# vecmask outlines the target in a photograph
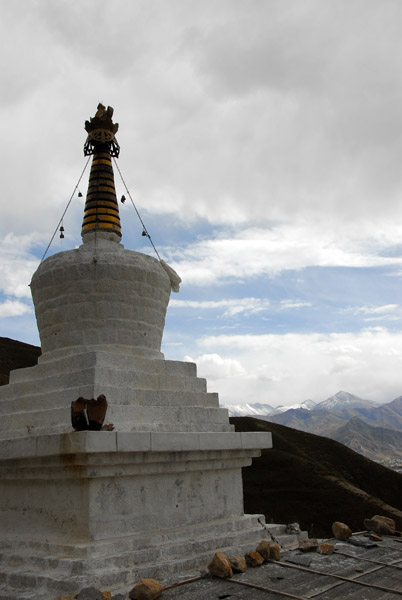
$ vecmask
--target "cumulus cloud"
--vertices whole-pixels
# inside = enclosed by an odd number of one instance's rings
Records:
[[[204,354],[197,359],[198,373],[202,372],[204,377],[215,381],[220,380],[225,380],[228,378],[237,378],[239,377],[244,378],[245,374],[245,370],[240,361],[228,358],[223,358],[217,354]],[[186,355],[183,359],[187,362],[195,362],[191,357]]]
[[[8,299],[0,304],[0,318],[20,316],[26,314],[32,313],[32,307],[20,301],[18,301]]]
[[[292,309],[296,308],[311,307],[313,303],[301,301],[296,301],[288,299],[287,299],[280,301],[280,308],[284,310]]]
[[[399,305],[395,304],[388,304],[388,305],[373,307],[366,307],[368,306],[359,307],[355,309],[355,313],[373,314],[377,315],[381,315],[385,313],[395,312],[397,310],[401,308]]]
[[[247,298],[225,299],[215,301],[179,300],[173,299],[169,302],[169,307],[178,308],[186,308],[204,310],[215,309],[223,309],[223,316],[234,317],[238,316],[253,315],[269,310],[270,304],[269,300],[250,297],[252,298]]]
[[[32,276],[38,265],[39,261],[31,252],[31,249],[38,239],[30,234],[22,236],[16,236],[12,234],[7,234],[0,244],[0,291],[7,295],[22,298],[24,297],[29,298],[31,297],[29,286]]]
[[[402,336],[400,332],[393,333],[383,328],[378,327],[354,333],[311,334],[261,335],[225,335],[207,336],[198,340],[200,355],[194,358],[199,365],[199,376],[208,376],[210,391],[218,391],[222,402],[230,404],[237,403],[261,402],[288,405],[310,398],[317,401],[322,400],[343,389],[364,398],[381,401],[390,401],[401,394],[400,369],[402,354]],[[241,377],[229,373],[223,381],[210,367],[210,360],[203,361],[203,349],[209,351],[214,348],[214,363],[219,364],[217,356],[223,363],[232,359],[240,362],[244,371]]]
[[[251,316],[261,315],[261,313],[267,313],[274,314],[278,311],[286,310],[287,311],[302,308],[311,307],[313,303],[299,300],[286,299],[279,302],[272,302],[268,299],[249,297],[241,298],[223,299],[215,301],[171,299],[169,303],[169,309],[176,309],[183,310],[187,309],[201,311],[212,311],[216,312],[223,317],[233,318]]]
[[[230,0],[197,2],[149,2],[141,0],[134,3],[85,0],[71,2],[46,0],[21,8],[15,2],[2,5],[1,29],[3,42],[14,51],[3,55],[3,136],[8,140],[1,150],[1,160],[9,165],[2,189],[6,197],[13,200],[2,207],[16,234],[33,225],[41,233],[51,231],[82,168],[83,122],[94,112],[98,100],[114,105],[116,118],[120,121],[121,165],[136,190],[139,205],[154,213],[169,213],[187,223],[202,218],[214,223],[238,225],[321,215],[328,227],[354,219],[375,228],[379,222],[389,225],[402,216],[399,158],[402,152],[399,119],[402,84],[398,75],[401,49],[399,1],[395,0],[358,2],[309,0],[290,0],[286,3]]]
[[[233,319],[276,310],[288,311],[311,306],[297,290],[284,288],[281,297],[271,298],[267,282],[287,271],[311,267],[388,268],[401,275],[402,216],[400,162],[402,151],[400,58],[402,51],[400,0],[327,0],[272,2],[232,0],[174,0],[166,1],[45,0],[32,3],[2,2],[0,28],[4,46],[12,50],[1,55],[3,91],[0,101],[2,113],[2,218],[0,222],[0,288],[14,308],[29,295],[28,284],[83,169],[84,120],[93,115],[99,101],[114,106],[122,152],[118,162],[139,208],[160,221],[163,255],[181,275],[184,286],[213,286],[213,302],[198,302],[196,288],[189,309],[216,310]],[[203,365],[218,381],[217,365],[229,376],[218,379],[221,392],[240,401],[321,399],[341,387],[362,396],[388,398],[397,392],[400,352],[399,334],[373,330],[356,334],[298,334],[242,337],[204,336],[197,352]],[[365,319],[399,318],[399,308],[374,310],[395,303],[391,292],[386,299],[353,298],[353,307],[367,307],[356,314]],[[65,220],[66,238],[72,248],[78,243],[84,201],[74,198]],[[215,286],[230,283],[231,289],[220,300]],[[167,342],[188,344],[181,331]],[[185,242],[177,237],[177,222],[185,233]],[[14,332],[27,332],[26,322]],[[184,352],[196,356],[190,345]]]
[[[402,306],[395,304],[386,304],[388,305],[374,306],[347,307],[343,312],[351,312],[355,315],[362,315],[364,321],[370,322],[371,321],[379,322],[384,321],[397,321],[402,319]]]
[[[332,266],[358,267],[399,266],[402,262],[402,258],[389,252],[394,246],[394,237],[384,238],[381,231],[369,236],[364,230],[334,231],[323,230],[322,225],[306,224],[279,224],[266,229],[258,228],[247,228],[231,234],[223,231],[214,238],[197,241],[182,247],[164,248],[164,253],[169,257],[169,261],[185,282],[197,285],[211,284],[230,279],[236,281],[241,281],[265,275],[274,276],[284,270],[301,269],[311,266],[327,267]],[[397,224],[394,229],[395,235],[400,232]]]

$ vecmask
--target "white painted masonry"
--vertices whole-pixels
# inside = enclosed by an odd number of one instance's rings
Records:
[[[89,233],[84,237],[85,243],[75,250],[57,253],[41,263],[31,281],[31,287],[43,355],[57,351],[59,356],[70,349],[120,349],[126,354],[164,358],[160,351],[167,306],[171,288],[170,279],[158,260],[137,252],[125,250],[123,245],[98,234],[89,239]]]
[[[189,569],[204,567],[217,549],[233,552],[247,550],[264,536],[264,518],[260,515],[244,515],[241,471],[262,449],[273,446],[270,433],[234,433],[229,423],[227,410],[219,408],[218,394],[207,392],[206,381],[197,377],[195,364],[165,360],[160,349],[171,284],[167,271],[156,259],[126,249],[107,233],[85,234],[84,244],[77,249],[53,255],[42,263],[33,277],[31,285],[43,353],[37,366],[12,372],[9,385],[0,387],[0,599],[39,598],[46,600],[92,585],[117,591],[129,588],[142,576],[165,578]],[[72,432],[69,406],[78,396],[95,397],[104,392],[109,404],[106,420],[115,424],[115,432]]]

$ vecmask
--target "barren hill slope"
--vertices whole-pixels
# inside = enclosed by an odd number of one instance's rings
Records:
[[[331,437],[337,441],[373,460],[386,459],[391,456],[396,459],[398,458],[402,460],[402,431],[378,426],[373,426],[356,417],[348,421],[334,433]]]
[[[4,337],[0,337],[0,385],[8,384],[10,371],[15,369],[33,366],[37,364],[38,359],[41,353],[41,349],[42,348]]]
[[[331,525],[336,520],[345,522],[355,531],[363,530],[363,519],[380,513],[396,520],[398,529],[402,530],[402,475],[374,462],[333,440],[254,418],[246,417],[234,417],[230,420],[237,431],[271,431],[273,435],[273,449],[263,450],[261,457],[253,460],[252,466],[243,470],[245,509],[247,513],[264,513],[268,522],[285,523],[296,521],[313,536],[323,537],[331,536]]]

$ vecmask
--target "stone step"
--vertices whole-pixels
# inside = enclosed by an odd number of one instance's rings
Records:
[[[141,577],[152,577],[165,580],[180,576],[187,571],[205,568],[215,552],[219,550],[228,553],[242,553],[254,549],[263,536],[263,529],[255,515],[247,516],[231,523],[232,531],[222,531],[226,521],[212,523],[208,528],[210,533],[189,538],[195,541],[175,539],[161,546],[118,555],[110,555],[92,559],[72,558],[27,558],[28,563],[17,566],[5,565],[4,552],[0,564],[0,598],[11,600],[29,600],[33,599],[50,600],[61,594],[74,594],[84,587],[91,585],[114,592],[122,591],[126,593]],[[203,530],[200,526],[198,534]]]
[[[124,406],[128,405],[141,406],[159,406],[172,407],[195,406],[209,408],[219,408],[219,398],[217,393],[211,392],[178,391],[166,390],[151,390],[124,388],[114,388],[112,392],[107,394],[109,404]],[[88,386],[86,395],[84,392],[85,388],[73,388],[62,390],[58,392],[35,393],[24,397],[0,400],[0,415],[19,413],[37,410],[44,410],[70,407],[72,401],[81,395],[85,397],[92,397],[93,388]]]
[[[272,540],[276,542],[284,549],[294,549],[298,548],[300,540],[308,538],[308,532],[302,531],[298,534],[287,533],[287,525],[279,524],[266,524],[265,529]]]
[[[33,600],[34,596],[33,597],[32,592],[28,592],[24,590],[15,589],[11,590],[8,586],[0,585],[0,600],[10,600],[12,597],[12,600]],[[42,594],[40,597],[43,598]],[[12,596],[9,595],[12,593]]]
[[[177,432],[182,433],[195,433],[193,432],[207,433],[211,432],[211,425],[207,423],[201,427],[197,421],[180,424],[180,425],[172,423],[146,423],[133,426],[132,432],[162,432],[173,433]],[[27,427],[24,429],[12,429],[0,431],[0,440],[19,439],[27,436]],[[234,426],[226,423],[214,424],[212,433],[221,433],[234,432]],[[63,425],[57,424],[52,429],[52,434],[57,434],[72,433],[71,425]],[[29,435],[37,436],[42,435],[49,435],[49,427],[47,426],[30,428]],[[126,427],[125,431],[127,431],[127,422],[123,425]]]
[[[40,357],[38,365],[27,368],[13,370],[10,374],[10,384],[19,382],[41,380],[45,377],[55,375],[61,375],[88,369],[100,368],[98,369],[109,368],[125,372],[132,371],[140,373],[174,375],[182,377],[190,377],[195,378],[197,374],[196,364],[188,362],[159,359],[152,359],[122,354],[106,352],[90,352],[86,353],[78,352],[76,354],[50,361],[42,360],[46,357]]]
[[[102,571],[132,569],[133,565],[164,563],[167,560],[178,560],[189,553],[203,554],[211,551],[211,540],[215,541],[217,532],[210,532],[209,536],[204,536],[190,542],[186,540],[175,546],[169,545],[153,547],[134,551],[130,550],[119,554],[111,554],[106,557],[96,558],[96,569]],[[47,572],[53,572],[67,578],[89,574],[92,569],[92,559],[55,558],[50,556],[44,557],[8,553],[2,552],[0,556],[0,569],[9,574],[23,572],[33,574]],[[250,530],[244,530],[235,532],[220,532],[220,544],[227,546],[232,545],[235,539],[237,545],[248,544],[250,540]],[[255,529],[253,531],[251,540],[255,535]],[[256,544],[249,549],[255,550]]]
[[[179,407],[137,406],[118,406],[110,405],[105,420],[113,423],[117,431],[186,431],[191,426],[191,431],[216,431],[229,430],[228,414],[227,409],[219,408],[209,408],[193,406]],[[27,432],[35,434],[50,432],[54,433],[72,430],[70,416],[70,406],[62,408],[31,411],[3,415],[0,421],[0,437],[9,439],[13,436],[12,432],[22,431],[27,436]]]
[[[182,543],[191,538],[203,539],[212,535],[220,536],[229,532],[238,532],[259,529],[264,532],[265,516],[257,514],[245,514],[241,516],[216,519],[207,523],[203,522],[164,530],[153,531],[143,534],[131,536],[111,538],[90,543],[74,544],[36,541],[27,539],[20,540],[13,538],[0,538],[0,552],[7,553],[16,553],[20,556],[31,555],[46,557],[51,556],[56,557],[84,559],[88,557],[107,557],[118,552],[132,552],[139,548],[146,549],[169,545],[173,542]]]
[[[194,406],[177,407],[141,406],[125,406],[111,405],[108,411],[108,418],[114,423],[123,425],[127,420],[135,425],[138,423],[161,424],[176,424],[177,430],[180,430],[181,424],[190,422],[199,423],[199,427],[204,427],[203,431],[213,431],[213,429],[205,429],[208,424],[211,428],[214,424],[228,424],[228,413],[227,409],[221,408],[210,408]]]
[[[86,397],[91,396],[92,398],[94,389],[92,373],[80,373],[77,379],[72,378],[68,381],[61,378],[52,378],[39,383],[24,382],[0,387],[0,409],[3,413],[9,411],[10,405],[14,407],[12,412],[19,410],[19,403],[23,402],[22,407],[31,399],[40,401],[43,398],[49,398],[52,396],[69,405],[71,403],[71,399],[75,399],[81,395]]]
[[[94,369],[85,369],[70,373],[47,376],[34,384],[29,380],[12,383],[0,390],[0,400],[15,399],[37,393],[56,392],[87,386],[95,386],[103,390],[113,390],[117,387],[129,389],[158,390],[206,392],[206,380],[201,378],[189,377],[159,373],[141,373],[133,371],[125,371],[108,368],[98,368]]]
[[[265,529],[271,534],[275,536],[280,535],[286,534],[287,526],[288,525],[280,524],[265,524]]]

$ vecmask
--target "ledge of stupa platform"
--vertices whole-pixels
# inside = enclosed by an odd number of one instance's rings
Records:
[[[49,456],[65,456],[85,454],[113,453],[111,454],[138,452],[193,452],[215,450],[247,451],[252,450],[258,452],[263,448],[272,448],[272,434],[268,432],[161,432],[149,431],[145,432],[105,431],[82,431],[61,434],[43,435],[33,435],[17,438],[0,440],[0,461],[4,466],[4,461],[30,458],[34,459]],[[255,452],[251,456],[257,456]]]
[[[253,432],[202,433],[160,432],[85,432],[28,437],[0,441],[0,526],[3,538],[36,542],[92,543],[96,541],[118,538],[203,524],[207,525],[218,519],[244,519],[241,469],[250,465],[253,457],[261,455],[261,448],[272,447],[271,433]]]
[[[130,586],[141,577],[166,578],[189,570],[204,568],[214,552],[243,553],[265,536],[264,515],[244,515],[241,469],[250,465],[253,457],[259,456],[262,448],[272,448],[271,434],[263,432],[103,432],[84,431],[50,435],[33,435],[0,441],[0,578],[6,586],[8,600],[18,600],[22,588],[26,599],[42,598],[49,600],[60,594],[75,593],[89,585],[117,590]]]

